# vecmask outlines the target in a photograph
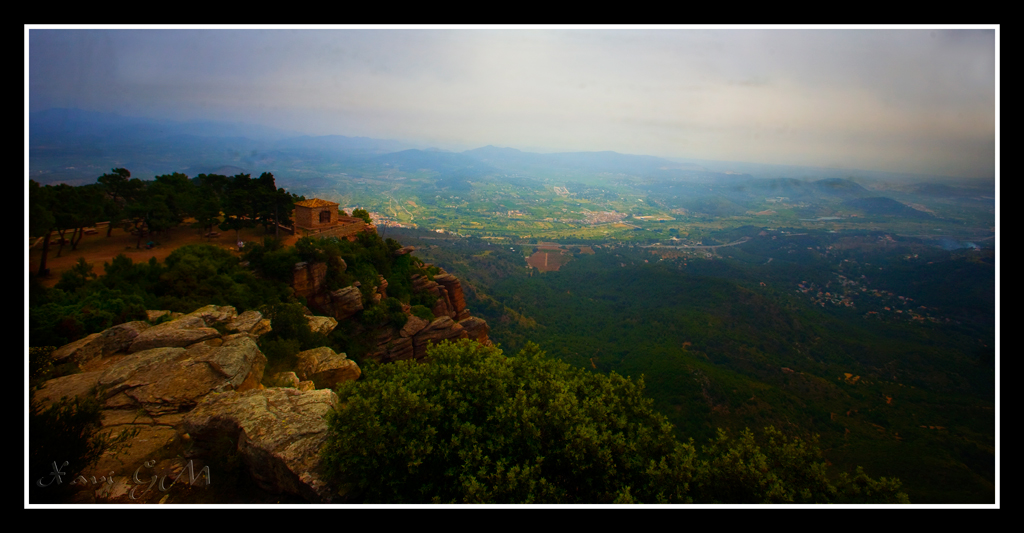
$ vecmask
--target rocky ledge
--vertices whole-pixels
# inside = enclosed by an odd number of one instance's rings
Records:
[[[258,336],[271,330],[271,323],[253,310],[238,315],[233,307],[209,306],[156,325],[141,321],[119,325],[57,349],[52,358],[76,362],[83,372],[49,380],[33,393],[33,401],[45,407],[64,397],[94,398],[101,404],[102,431],[116,435],[125,430],[138,432],[118,456],[104,455],[92,469],[98,478],[109,472],[116,481],[99,485],[90,501],[107,502],[136,502],[131,475],[141,466],[161,458],[161,464],[172,472],[182,470],[181,460],[168,459],[169,451],[188,448],[187,456],[201,460],[207,443],[230,438],[256,484],[270,493],[296,495],[313,502],[333,501],[335,494],[319,476],[319,448],[328,430],[323,415],[338,403],[332,388],[344,381],[358,379],[360,371],[356,363],[326,347],[299,353],[299,366],[289,379],[276,379],[272,388],[261,384],[267,360],[256,344]],[[337,324],[311,316],[311,325],[327,333]],[[170,314],[152,312],[160,319]]]

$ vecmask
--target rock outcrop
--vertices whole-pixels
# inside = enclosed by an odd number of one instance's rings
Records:
[[[444,273],[433,277],[434,281],[443,286],[446,292],[453,319],[458,319],[458,314],[466,310],[466,306],[460,281],[454,276],[450,274]]]
[[[313,381],[317,389],[333,389],[339,384],[346,381],[355,381],[361,376],[361,371],[356,363],[348,359],[345,353],[337,353],[329,347],[321,347],[301,352],[296,355],[298,362],[295,373],[300,381]]]
[[[292,286],[296,295],[308,299],[322,291],[324,287],[324,283],[328,269],[327,264],[322,262],[312,263],[301,262],[294,265]]]
[[[334,392],[327,390],[302,391],[289,388],[270,389],[220,393],[207,396],[202,403],[184,417],[179,427],[179,434],[187,434],[199,446],[225,438],[237,442],[237,448],[257,484],[265,490],[275,493],[297,494],[313,502],[331,502],[336,494],[324,479],[319,452],[327,437],[327,425],[324,416],[337,405],[338,399]]]
[[[322,316],[315,316],[311,315],[306,317],[313,332],[328,335],[335,329],[339,322],[335,318]]]
[[[220,337],[220,333],[215,329],[207,326],[203,319],[197,316],[187,316],[172,321],[163,323],[144,330],[134,339],[128,350],[129,353],[160,347],[184,347],[195,343]]]
[[[462,338],[468,338],[468,335],[463,327],[447,316],[443,316],[434,320],[427,326],[413,337],[413,343],[414,357],[417,359],[423,359],[426,355],[426,349],[429,342],[438,343],[445,340],[454,340]]]
[[[469,317],[458,321],[458,324],[463,327],[470,339],[475,340],[483,344],[491,345],[491,343],[488,336],[489,328],[485,320],[476,317]]]
[[[55,362],[73,361],[79,364],[83,364],[98,357],[103,357],[127,349],[141,332],[151,327],[147,322],[135,321],[118,325],[99,333],[93,334],[55,350],[51,356]]]
[[[116,435],[127,429],[136,432],[127,450],[117,457],[104,455],[95,467],[99,472],[133,472],[136,467],[192,435],[234,438],[253,478],[264,490],[300,495],[312,501],[330,501],[333,493],[319,476],[319,447],[325,437],[326,423],[321,417],[338,402],[333,392],[323,389],[360,376],[357,364],[327,347],[303,352],[297,372],[282,372],[268,380],[269,388],[261,384],[267,360],[254,341],[261,331],[269,331],[271,324],[254,310],[238,315],[232,307],[208,306],[156,326],[128,322],[55,350],[65,361],[80,361],[89,371],[49,380],[33,393],[33,401],[45,408],[63,397],[94,398],[101,404],[102,432]],[[104,501],[128,501],[128,478],[103,494]],[[324,329],[337,323],[330,319],[321,322]]]
[[[351,286],[334,291],[327,292],[328,297],[324,306],[320,309],[340,322],[347,319],[359,311],[363,310],[362,299],[362,295],[358,287]]]

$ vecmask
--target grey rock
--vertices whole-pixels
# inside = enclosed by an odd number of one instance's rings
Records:
[[[208,396],[191,412],[185,416],[179,428],[179,434],[187,433],[200,446],[207,442],[226,438],[237,441],[237,447],[257,484],[269,492],[297,494],[313,502],[331,502],[336,493],[326,482],[319,452],[326,440],[327,430],[325,415],[337,405],[338,397],[330,390],[301,391],[287,388],[271,388],[241,392],[214,393]]]

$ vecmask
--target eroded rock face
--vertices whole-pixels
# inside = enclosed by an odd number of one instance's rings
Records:
[[[316,473],[325,425],[322,416],[338,402],[331,390],[314,390],[359,378],[360,371],[356,363],[326,347],[300,356],[302,379],[294,372],[279,373],[265,390],[260,383],[267,362],[251,334],[267,321],[255,312],[236,315],[231,308],[208,306],[173,321],[153,327],[143,324],[125,324],[61,348],[69,354],[85,346],[102,355],[106,345],[109,350],[122,350],[92,361],[88,367],[98,369],[50,380],[34,393],[33,400],[45,407],[62,398],[95,396],[102,404],[102,432],[117,435],[126,430],[138,432],[119,456],[104,455],[95,468],[106,472],[130,470],[165,451],[189,433],[213,435],[222,427],[234,436],[256,482],[267,491],[298,494],[312,501],[330,501],[332,494]],[[121,492],[101,496],[108,501],[127,501]],[[237,333],[213,336],[211,324]],[[332,318],[322,321],[332,328]]]
[[[384,347],[385,356],[378,359],[381,362],[389,362],[414,359],[415,355],[413,341],[412,337],[399,337],[390,340]]]
[[[466,309],[466,306],[460,281],[454,276],[450,274],[445,273],[433,277],[434,281],[442,285],[446,290],[452,313],[453,318]]]
[[[426,320],[413,315],[409,315],[407,321],[400,331],[400,337],[411,337],[422,330],[430,324],[430,322]]]
[[[237,441],[237,449],[243,457],[253,478],[263,489],[271,492],[296,494],[314,502],[331,502],[335,493],[324,479],[319,452],[326,439],[327,426],[324,416],[337,405],[338,399],[334,392],[327,390],[302,391],[288,388],[271,388],[241,392],[214,393],[208,396],[192,411],[184,417],[179,427],[179,432],[188,434],[201,446],[205,442],[226,438]]]
[[[414,354],[416,359],[422,359],[426,354],[427,344],[431,342],[438,343],[444,340],[453,340],[461,338],[467,338],[468,334],[462,326],[455,322],[449,316],[443,316],[436,319],[420,332],[413,337],[413,342]]]
[[[335,291],[329,292],[329,313],[339,322],[345,320],[363,309],[362,300],[362,295],[359,289],[354,286],[350,286]]]
[[[317,389],[333,389],[339,384],[346,381],[353,381],[359,378],[361,371],[356,363],[348,359],[345,353],[339,354],[329,347],[321,347],[301,352],[296,355],[298,362],[295,373],[301,381],[313,381]]]
[[[488,336],[489,328],[487,324],[484,320],[477,317],[469,317],[459,321],[458,324],[462,326],[470,339],[475,340],[483,344],[490,345],[491,343]]]
[[[311,263],[302,262],[294,264],[292,286],[296,295],[309,299],[310,297],[319,293],[323,290],[327,272],[327,263]]]

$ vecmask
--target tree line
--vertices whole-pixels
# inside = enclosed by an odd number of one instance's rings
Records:
[[[280,225],[292,226],[291,215],[295,202],[306,199],[276,186],[273,174],[266,172],[254,179],[248,174],[229,176],[202,173],[193,179],[181,173],[156,176],[154,180],[145,181],[132,177],[128,169],[116,168],[96,179],[98,183],[75,187],[64,184],[43,186],[31,179],[29,186],[29,231],[31,236],[43,238],[39,275],[47,274],[46,261],[54,231],[58,236],[58,258],[66,244],[75,250],[88,229],[103,220],[109,220],[106,236],[110,238],[113,227],[118,226],[137,236],[136,248],[140,248],[144,238],[179,225],[188,218],[195,219],[193,227],[201,233],[211,232],[215,226],[224,231],[241,229],[262,225],[267,232],[273,227],[276,235]]]

